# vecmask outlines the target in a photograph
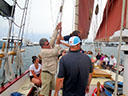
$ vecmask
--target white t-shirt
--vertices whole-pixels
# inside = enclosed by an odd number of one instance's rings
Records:
[[[110,64],[108,65],[113,65],[117,63],[116,58],[115,60],[115,56],[114,58],[110,58]]]
[[[107,66],[109,60],[106,56],[103,60]]]
[[[33,70],[34,71],[36,75],[40,73],[41,68],[42,68],[40,64],[38,64],[38,69],[35,68],[34,64],[32,64],[29,68],[30,72],[30,76],[34,76],[33,75],[31,71]]]

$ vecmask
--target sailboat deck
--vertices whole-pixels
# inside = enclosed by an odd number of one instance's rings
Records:
[[[26,96],[27,96],[27,95],[30,91],[33,86],[33,83],[29,81],[31,80],[28,78],[27,78],[24,83],[25,84],[21,84],[23,85],[16,91],[19,92],[25,95]]]
[[[85,96],[92,96],[92,94],[95,88],[97,88],[97,82],[100,82],[101,86],[102,84],[103,86],[104,82],[109,81],[111,80],[109,78],[99,77],[97,78],[92,78],[92,80],[90,86],[90,90],[88,94]],[[106,95],[102,95],[100,96],[104,96]]]
[[[113,72],[109,70],[107,70],[101,69],[110,74],[111,74],[111,77],[114,81],[115,79],[116,73]],[[118,76],[118,81],[124,82],[123,81],[123,76],[119,75]]]
[[[90,85],[90,90],[88,94],[87,95],[87,96],[91,96],[95,88],[97,88],[97,82],[100,82],[101,85],[105,84],[103,83],[107,81],[115,80],[116,73],[113,72],[109,70],[105,69],[94,69],[93,73],[93,77]],[[123,81],[123,77],[120,75],[118,75],[118,81],[124,82]],[[100,96],[104,96],[106,95],[102,95]]]

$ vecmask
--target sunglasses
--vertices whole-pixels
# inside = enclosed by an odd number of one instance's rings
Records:
[[[50,44],[48,43],[43,46],[48,46]]]

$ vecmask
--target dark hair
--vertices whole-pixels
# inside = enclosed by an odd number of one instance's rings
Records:
[[[61,55],[62,57],[62,53],[65,51],[67,51],[63,49],[64,50],[61,50],[59,55],[58,56],[58,60]]]
[[[76,30],[74,31],[69,35],[72,36],[79,36],[77,35],[81,32],[77,30]]]
[[[32,62],[34,63],[37,58],[37,56],[32,56]]]
[[[49,41],[45,38],[41,38],[39,42],[40,46],[42,47],[43,46],[45,42],[47,42]]]

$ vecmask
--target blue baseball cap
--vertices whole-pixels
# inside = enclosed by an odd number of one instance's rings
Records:
[[[70,37],[69,41],[69,45],[72,46],[74,46],[80,43],[81,43],[81,42],[80,38],[76,36],[71,36],[73,37]]]

